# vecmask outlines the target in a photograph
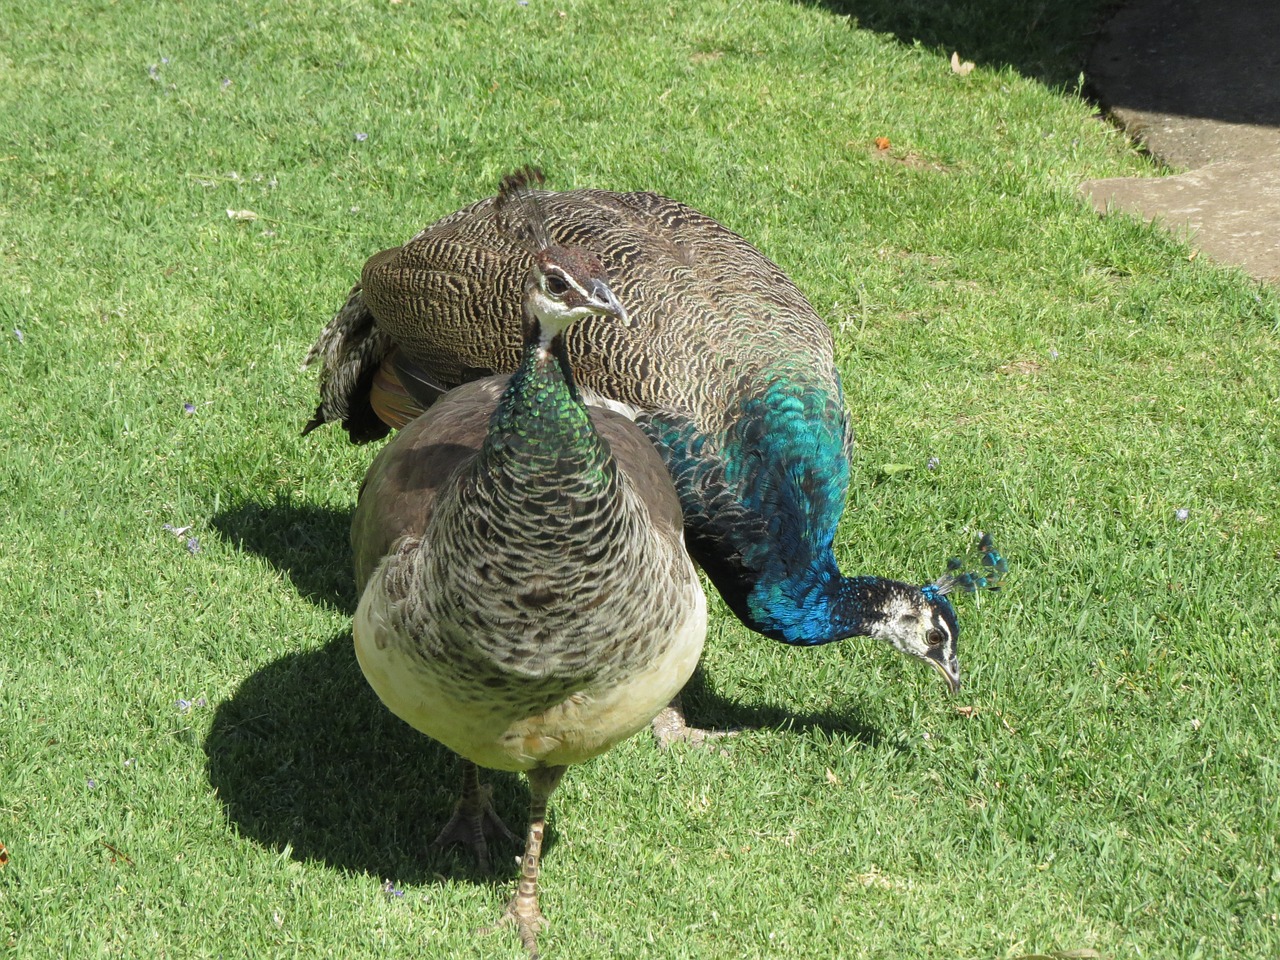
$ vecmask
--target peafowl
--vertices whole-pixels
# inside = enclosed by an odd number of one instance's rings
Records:
[[[565,330],[589,317],[619,325],[628,319],[594,255],[548,239],[530,183],[534,171],[505,178],[496,208],[504,233],[527,245],[523,344],[513,375],[479,379],[453,390],[389,442],[369,469],[353,519],[352,540],[361,598],[352,628],[356,652],[367,681],[393,713],[465,758],[463,788],[454,815],[438,839],[467,841],[487,867],[489,833],[511,835],[493,811],[474,766],[526,772],[533,796],[519,884],[504,915],[533,957],[542,924],[537,885],[547,800],[568,765],[588,760],[644,727],[683,687],[699,658],[706,631],[706,600],[684,544],[680,503],[661,459],[647,438],[626,416],[584,406],[565,348]]]
[[[785,643],[807,647],[867,634],[935,667],[953,692],[960,684],[956,614],[940,588],[841,573],[832,550],[850,479],[851,425],[836,367],[832,334],[790,278],[748,242],[701,212],[657,194],[576,190],[539,193],[553,240],[598,252],[612,287],[628,305],[626,320],[587,319],[564,338],[577,381],[589,402],[609,405],[633,417],[660,452],[680,496],[689,550],[737,617],[752,630]],[[352,292],[309,352],[306,363],[319,362],[321,402],[307,429],[338,420],[356,442],[377,438],[409,420],[446,390],[479,377],[515,369],[521,360],[521,288],[531,254],[499,229],[492,197],[447,216],[403,245],[372,256]]]

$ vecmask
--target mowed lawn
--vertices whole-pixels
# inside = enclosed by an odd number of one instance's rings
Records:
[[[555,796],[543,882],[546,958],[927,957],[1260,957],[1280,955],[1280,605],[1280,298],[1152,227],[1093,214],[1074,189],[1085,178],[1160,172],[1078,96],[1077,74],[1096,9],[1065,14],[1005,0],[952,4],[830,3],[351,0],[205,4],[33,0],[0,15],[0,776],[0,955],[21,958],[521,957],[514,934],[474,932],[497,917],[516,874],[510,857],[482,875],[463,852],[429,848],[455,797],[456,761],[389,715],[363,682],[349,644],[354,595],[345,534],[358,483],[373,454],[331,429],[300,438],[316,394],[301,357],[373,253],[493,190],[501,173],[532,161],[560,188],[656,189],[710,213],[757,244],[792,276],[831,325],[859,441],[838,551],[846,571],[929,581],[985,529],[1012,565],[1004,591],[958,600],[965,690],[949,698],[932,674],[866,639],[795,651],[748,634],[715,599],[706,657],[686,703],[698,724],[746,728],[719,750],[657,751],[645,735],[570,773]],[[529,794],[518,778],[494,774],[499,812],[520,824]],[[977,67],[953,72],[951,50]]]

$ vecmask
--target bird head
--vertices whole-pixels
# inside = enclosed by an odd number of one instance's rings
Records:
[[[559,244],[552,240],[541,200],[542,194],[533,189],[545,181],[545,175],[537,168],[526,167],[503,178],[494,208],[500,230],[515,239],[532,257],[525,289],[525,306],[529,322],[537,325],[537,334],[544,349],[573,323],[590,316],[612,317],[627,326],[628,315],[609,286],[606,271],[597,256],[581,248]]]
[[[573,323],[588,316],[610,317],[626,324],[627,314],[608,284],[604,268],[597,257],[580,248],[552,245],[535,252],[526,286],[526,304],[532,319],[538,321],[542,342],[546,345]]]
[[[952,693],[960,689],[960,670],[957,652],[959,630],[954,608],[935,583],[921,587],[889,581],[887,597],[878,604],[879,616],[870,623],[870,635],[887,642],[901,653],[920,659],[938,671]]]
[[[1008,569],[1006,560],[994,547],[990,533],[982,533],[976,548],[976,563],[955,556],[947,563],[947,573],[934,582],[918,588],[898,584],[882,608],[885,617],[873,627],[873,635],[879,636],[900,651],[923,660],[940,673],[952,693],[958,692],[961,683],[957,649],[959,630],[955,611],[947,595],[954,592],[976,593],[980,590],[998,591]]]

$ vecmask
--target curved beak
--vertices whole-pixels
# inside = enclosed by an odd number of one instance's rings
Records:
[[[954,656],[948,657],[941,650],[936,653],[930,652],[924,657],[930,665],[936,669],[946,683],[951,694],[958,693],[961,687],[960,670],[958,661]]]
[[[592,306],[600,316],[612,316],[625,326],[630,326],[631,321],[626,311],[611,289],[603,280],[595,279],[591,284],[589,292],[592,299]]]

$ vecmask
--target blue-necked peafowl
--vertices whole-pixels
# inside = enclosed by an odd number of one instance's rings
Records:
[[[459,807],[440,839],[465,839],[487,863],[486,831],[508,832],[493,812],[472,765],[526,772],[533,793],[520,882],[505,914],[533,956],[542,919],[536,889],[547,799],[568,765],[588,760],[648,724],[687,681],[702,651],[707,608],[694,566],[684,549],[680,505],[663,463],[644,434],[627,417],[605,410],[588,411],[576,389],[564,331],[588,317],[619,325],[627,317],[592,254],[547,239],[526,172],[505,179],[498,211],[509,225],[502,229],[529,246],[523,304],[526,332],[514,375],[481,379],[452,391],[398,434],[370,467],[353,520],[352,539],[361,594],[353,631],[358,660],[371,686],[392,712],[468,760]]]
[[[662,455],[680,495],[689,550],[742,623],[770,638],[805,647],[867,634],[935,667],[953,691],[960,685],[955,612],[936,584],[925,588],[873,576],[844,576],[837,565],[832,547],[850,479],[851,426],[834,360],[832,334],[791,279],[743,238],[685,204],[655,194],[574,190],[539,193],[553,240],[598,251],[613,290],[628,304],[628,320],[588,319],[569,332],[565,341],[578,383],[590,402],[610,404],[634,416]],[[355,441],[372,439],[407,421],[445,390],[478,377],[515,369],[521,357],[521,291],[531,254],[498,229],[492,197],[447,216],[404,245],[377,253],[306,359],[321,364],[321,403],[309,427],[340,420]]]

